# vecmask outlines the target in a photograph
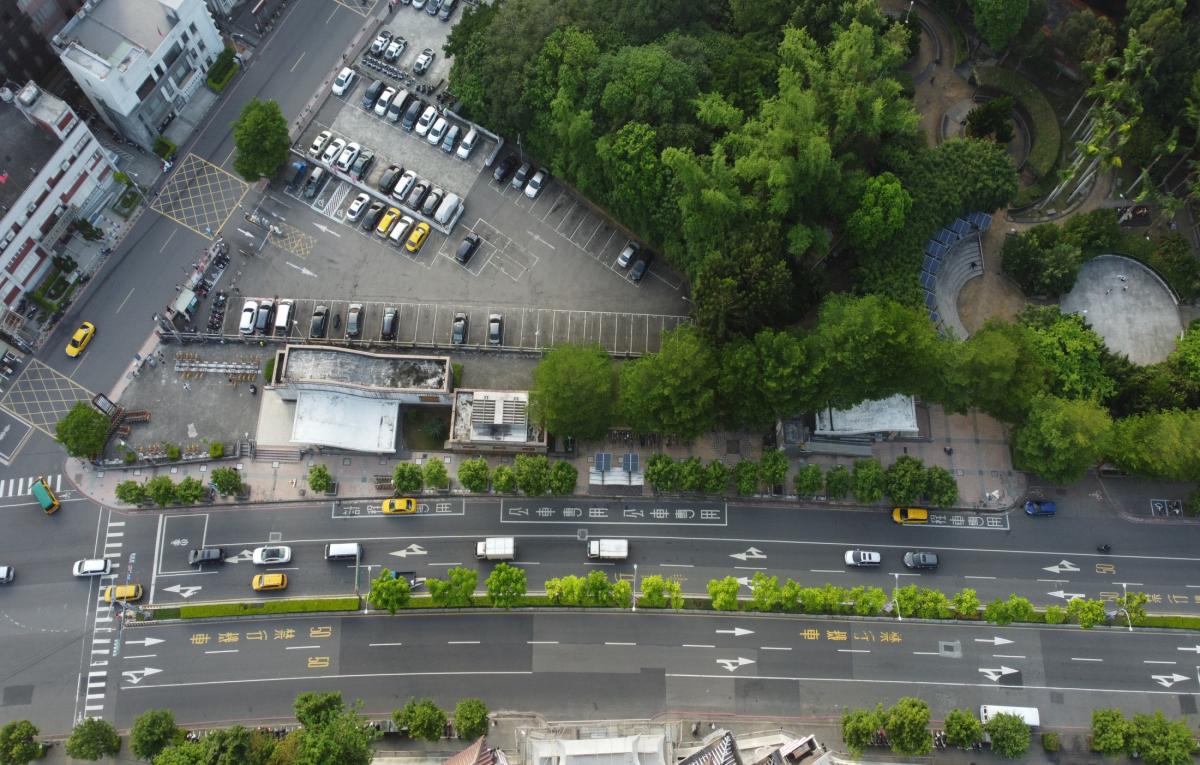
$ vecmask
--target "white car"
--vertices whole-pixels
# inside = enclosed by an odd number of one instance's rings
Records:
[[[392,62],[397,60],[403,53],[406,47],[406,41],[401,38],[396,38],[389,44],[384,52],[383,56],[386,61]]]
[[[324,130],[315,138],[309,149],[309,155],[314,158],[319,157],[323,148],[332,137],[332,132],[328,130]]]
[[[544,185],[547,173],[543,170],[538,170],[527,184],[524,190],[524,195],[530,199],[535,199],[540,193]]]
[[[416,173],[410,170],[404,173],[396,184],[392,192],[393,198],[402,203],[405,199],[415,183],[417,178]]]
[[[469,158],[477,142],[479,133],[475,127],[472,127],[467,133],[460,144],[456,152],[456,156],[460,159],[465,160]]]
[[[339,156],[346,145],[346,140],[338,138],[328,145],[321,157],[322,161],[327,164],[333,162]]]
[[[258,307],[257,301],[251,300],[247,300],[244,304],[240,319],[239,328],[240,334],[248,335],[253,334],[255,328],[255,324]]]
[[[432,125],[437,117],[437,109],[433,106],[427,106],[418,121],[415,127],[416,134],[423,137],[427,136]]]
[[[361,148],[359,144],[355,142],[350,142],[345,148],[336,163],[336,167],[344,172],[348,171],[351,166],[358,155]]]
[[[386,31],[382,32],[375,38],[370,47],[370,53],[373,55],[380,55],[386,48],[391,41],[392,37],[390,32]]]
[[[846,551],[844,555],[844,561],[847,566],[861,567],[878,566],[881,564],[881,556],[879,552],[866,550],[855,549]]]
[[[288,563],[291,559],[291,548],[287,546],[278,546],[268,546],[256,548],[253,552],[252,557],[252,562],[257,565],[272,565]]]
[[[357,77],[357,73],[352,69],[348,67],[344,67],[336,78],[332,86],[333,95],[342,96],[350,89]]]
[[[346,218],[347,222],[357,222],[361,217],[363,213],[369,205],[371,199],[369,195],[365,193],[359,193],[347,209]]]
[[[436,57],[435,51],[431,48],[425,48],[418,56],[414,63],[413,71],[415,75],[419,76],[426,73],[433,63]]]
[[[72,569],[73,575],[77,577],[84,577],[110,574],[112,567],[112,561],[109,559],[84,559],[75,562]]]
[[[378,116],[385,116],[388,110],[390,104],[397,91],[395,87],[388,86],[383,92],[377,100],[374,107],[374,113]]]
[[[436,146],[440,143],[450,124],[444,118],[438,117],[430,129],[426,137],[427,142]]]

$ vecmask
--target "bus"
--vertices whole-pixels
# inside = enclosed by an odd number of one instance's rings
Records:
[[[31,493],[35,497],[46,514],[51,514],[59,509],[60,504],[58,499],[44,477],[39,476],[31,485]]]

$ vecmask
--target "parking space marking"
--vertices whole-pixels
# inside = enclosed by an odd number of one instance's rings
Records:
[[[371,15],[379,0],[372,0],[367,6],[360,2],[360,8],[344,0],[333,0],[334,4],[347,9],[365,18]],[[338,9],[335,6],[334,11]],[[330,19],[333,17],[331,13]],[[325,22],[328,23],[329,19]]]
[[[0,400],[0,408],[22,422],[55,438],[54,428],[58,421],[79,401],[91,401],[92,392],[38,360],[34,357]]]
[[[249,189],[249,185],[220,167],[194,154],[188,153],[151,204],[151,209],[211,240],[226,223]]]

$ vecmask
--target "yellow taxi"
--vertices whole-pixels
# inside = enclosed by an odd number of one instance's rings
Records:
[[[417,512],[417,504],[414,498],[392,498],[384,501],[381,507],[382,514],[412,514]]]
[[[415,253],[420,250],[430,232],[430,226],[424,222],[419,222],[414,228],[407,241],[405,246],[408,252]]]
[[[390,207],[380,220],[376,228],[376,234],[377,236],[386,238],[390,232],[392,227],[401,216],[401,211],[395,207]]]
[[[95,325],[90,322],[84,321],[75,332],[66,347],[66,353],[70,358],[78,357],[88,345],[93,338],[96,330]]]
[[[281,590],[286,589],[288,582],[286,573],[267,573],[254,576],[252,580],[252,589],[256,591],[277,590]]]
[[[927,524],[929,520],[929,511],[924,508],[907,508],[895,507],[892,512],[892,518],[895,523],[907,525],[912,524]]]
[[[126,585],[115,585],[106,587],[104,593],[104,602],[110,604],[115,601],[126,602],[135,602],[141,599],[144,590],[140,584],[128,584]]]

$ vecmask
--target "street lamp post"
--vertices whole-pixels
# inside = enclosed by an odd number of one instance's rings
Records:
[[[1127,618],[1128,630],[1132,632],[1133,631],[1131,617],[1128,607],[1128,602],[1127,583],[1121,582],[1123,593],[1122,601],[1123,605],[1122,608]]]
[[[900,609],[898,598],[899,578],[900,574],[897,572],[893,572],[893,576],[895,582],[893,590],[893,601],[895,604],[898,621],[903,621],[903,618]]]
[[[636,613],[637,593],[637,574],[638,564],[634,562],[633,570],[634,568],[634,574],[632,592],[632,611]]]

